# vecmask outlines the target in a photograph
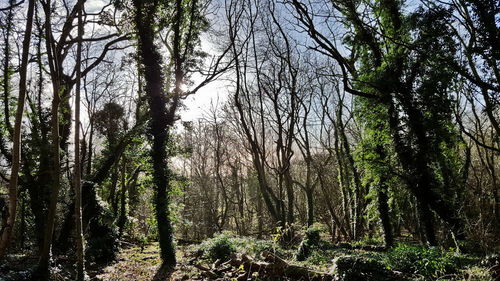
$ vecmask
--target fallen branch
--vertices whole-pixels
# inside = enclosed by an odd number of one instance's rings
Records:
[[[154,259],[158,257],[156,256],[148,256],[141,259],[141,260],[145,261],[144,260]]]
[[[252,258],[243,254],[240,259],[234,255],[230,262],[232,266],[239,268],[243,266],[244,273],[238,276],[237,280],[247,280],[247,278],[251,277],[253,273],[258,273],[267,277],[287,277],[293,280],[303,280],[320,281],[333,280],[333,276],[327,273],[318,271],[305,267],[291,264],[270,252],[263,252],[263,256],[266,262],[261,262],[253,260]]]
[[[214,279],[218,278],[219,276],[211,270],[211,269],[200,264],[194,263],[193,266],[202,271],[204,275],[209,278]]]

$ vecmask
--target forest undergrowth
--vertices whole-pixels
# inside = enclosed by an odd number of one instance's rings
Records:
[[[414,241],[398,242],[396,248],[386,251],[381,245],[380,241],[369,239],[355,243],[332,243],[312,236],[319,235],[319,232],[310,231],[305,234],[300,244],[284,246],[275,239],[263,240],[247,237],[240,237],[226,232],[197,244],[177,246],[178,264],[168,280],[354,280],[475,280],[480,281],[497,280],[500,275],[499,255],[485,256],[459,253],[454,249],[446,249],[420,246]],[[161,261],[158,254],[158,243],[152,243],[141,247],[137,245],[128,247],[121,251],[116,262],[106,267],[92,279],[96,281],[153,280]],[[244,263],[237,267],[232,261],[245,257],[252,261],[252,266],[263,265],[270,267],[275,261],[269,261],[269,253],[282,259],[292,266],[305,269],[297,275],[296,271],[287,271],[286,266],[278,264],[281,269],[274,271],[264,267],[256,269],[246,268]],[[301,274],[303,271],[309,274],[307,278]]]
[[[103,266],[90,265],[87,269],[87,280],[98,281],[119,281],[134,280],[138,281],[161,280],[343,280],[423,280],[474,280],[481,281],[498,280],[500,273],[500,257],[496,255],[465,254],[453,248],[448,249],[421,246],[415,241],[408,240],[397,242],[394,248],[386,250],[378,239],[367,239],[353,243],[332,243],[324,238],[328,238],[316,228],[311,228],[295,237],[298,243],[289,244],[281,242],[279,233],[266,240],[239,236],[226,232],[197,243],[182,241],[183,245],[177,245],[177,266],[159,279],[157,274],[161,264],[158,242],[130,243],[123,241],[122,247],[115,260]],[[31,268],[28,264],[35,264],[36,260],[29,253],[8,255],[9,262],[0,267],[0,280],[30,280]],[[75,274],[70,257],[62,255],[53,263],[59,265],[52,268],[51,280],[71,280]]]

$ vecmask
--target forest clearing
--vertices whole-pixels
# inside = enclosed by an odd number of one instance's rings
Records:
[[[13,0],[0,0],[0,281],[99,280],[360,280],[500,280],[500,2],[496,0]]]

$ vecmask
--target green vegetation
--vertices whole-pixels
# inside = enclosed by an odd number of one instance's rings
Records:
[[[296,260],[299,261],[303,261],[308,258],[311,254],[311,252],[317,248],[321,248],[322,245],[320,243],[321,241],[320,236],[321,232],[321,228],[319,226],[315,225],[310,227],[306,229],[304,236],[304,238],[299,246],[299,247],[296,254]]]
[[[413,246],[405,244],[399,244],[389,251],[386,258],[386,263],[390,269],[422,276],[427,280],[432,280],[445,275],[456,274],[459,267],[464,265],[458,262],[463,258],[451,251],[445,251],[435,247]]]
[[[337,274],[340,279],[344,281],[365,280],[379,280],[383,281],[396,280],[404,280],[404,277],[397,277],[391,272],[386,269],[383,264],[373,259],[369,258],[365,258],[353,256],[343,256],[335,258],[334,263],[334,273]]]
[[[205,257],[213,261],[218,260],[227,261],[236,251],[235,241],[228,236],[228,234],[220,234],[212,239],[206,240],[201,244],[200,249],[203,252]]]
[[[191,247],[191,251],[195,252],[200,251],[203,257],[211,261],[215,261],[218,259],[225,261],[230,258],[232,254],[241,253],[251,256],[258,259],[264,251],[268,251],[283,257],[291,257],[292,250],[288,249],[283,249],[279,244],[274,241],[251,238],[252,237],[241,237],[228,232],[224,232],[215,236],[214,238],[204,240],[201,244]]]
[[[302,243],[295,247],[285,248],[278,242],[267,240],[260,240],[249,237],[242,237],[226,232],[217,235],[213,238],[205,240],[201,244],[190,246],[187,251],[188,255],[196,255],[200,253],[201,257],[209,262],[215,262],[216,260],[227,261],[233,256],[244,254],[252,257],[257,260],[264,261],[263,252],[268,251],[273,253],[293,264],[294,263],[323,272],[332,272],[342,280],[458,280],[474,280],[483,281],[492,280],[495,273],[490,268],[499,265],[497,256],[484,257],[459,253],[454,249],[445,249],[438,247],[430,247],[401,242],[397,243],[394,248],[384,251],[379,248],[369,248],[375,245],[380,245],[380,241],[375,241],[368,239],[354,243],[345,243],[333,244],[320,238],[326,233],[321,231],[321,226],[317,224],[304,230]],[[297,258],[299,254],[303,254],[306,246],[308,254],[301,259]]]

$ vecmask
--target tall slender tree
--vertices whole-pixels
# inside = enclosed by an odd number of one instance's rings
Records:
[[[80,119],[80,105],[81,97],[80,93],[81,85],[81,68],[82,46],[82,39],[84,28],[82,17],[82,7],[78,12],[78,38],[76,58],[76,79],[75,100],[74,145],[74,179],[75,201],[75,207],[76,243],[77,269],[77,281],[82,281],[85,279],[84,260],[84,243],[82,221],[82,201],[81,178],[82,172],[80,154],[80,132],[81,128]]]
[[[58,69],[59,66],[54,58],[54,48],[56,48],[51,28],[49,28],[52,24],[52,16],[51,1],[47,0],[44,4],[45,20],[45,26],[46,48],[49,59],[50,72],[52,77],[52,86],[53,96],[51,106],[51,167],[50,171],[51,177],[50,201],[47,213],[46,226],[44,232],[43,242],[41,250],[37,273],[42,279],[48,279],[49,265],[55,222],[59,192],[61,184],[60,145],[60,130],[59,109],[61,101],[61,95],[64,89],[60,87],[62,82],[59,75],[62,70]]]
[[[14,12],[15,4],[15,0],[9,0],[9,6],[7,9],[6,23],[4,28],[4,53],[5,55],[3,63],[3,77],[2,81],[3,91],[3,110],[5,126],[9,134],[12,135],[12,125],[10,121],[10,104],[11,80],[12,75],[11,54],[12,53],[11,46],[11,35],[13,31],[14,24],[13,22],[15,11]]]
[[[16,218],[18,185],[18,179],[21,163],[21,128],[24,109],[25,100],[27,92],[27,71],[31,38],[32,31],[35,0],[29,0],[28,5],[27,17],[22,48],[22,52],[21,63],[19,71],[20,75],[18,99],[15,119],[14,130],[12,138],[13,142],[11,174],[9,184],[9,212],[7,220],[7,224],[3,227],[3,231],[0,235],[0,257],[4,255],[9,245],[12,238],[12,234]]]
[[[144,68],[143,72],[145,83],[144,91],[148,100],[150,116],[150,132],[152,139],[151,157],[153,169],[153,181],[155,189],[155,212],[158,228],[160,247],[160,252],[163,264],[159,273],[172,267],[176,264],[175,249],[173,243],[173,228],[169,217],[170,187],[172,176],[168,162],[171,155],[167,151],[168,143],[172,140],[171,129],[177,118],[176,114],[183,98],[194,93],[211,81],[227,69],[230,65],[222,64],[222,60],[230,47],[224,49],[220,55],[214,59],[204,80],[189,91],[183,91],[182,86],[188,81],[190,73],[195,69],[200,67],[200,62],[196,60],[201,54],[197,48],[200,44],[200,35],[206,28],[206,22],[203,12],[203,1],[199,0],[184,1],[180,0],[163,2],[152,0],[134,0],[133,4],[135,12],[134,21],[138,36],[138,46],[140,60]],[[158,27],[170,28],[170,34],[164,42],[167,42],[170,58],[166,73],[164,72],[163,61],[159,48],[155,43],[155,35],[163,30],[157,30]],[[172,15],[172,18],[160,24],[155,15]],[[170,85],[169,81],[173,81],[173,85]]]
[[[150,115],[151,121],[150,128],[150,132],[153,138],[153,142],[151,153],[153,168],[153,179],[155,190],[155,196],[156,218],[158,227],[160,247],[160,253],[162,261],[162,268],[167,269],[176,265],[176,261],[175,250],[173,242],[173,232],[168,209],[169,200],[167,192],[169,181],[169,174],[166,160],[167,158],[166,147],[169,135],[167,107],[167,96],[165,92],[164,77],[162,69],[162,59],[158,49],[154,42],[155,36],[154,21],[161,3],[155,1],[133,0],[135,11],[135,24],[138,32],[139,52],[144,69],[145,87],[145,92],[147,96],[150,109]]]

